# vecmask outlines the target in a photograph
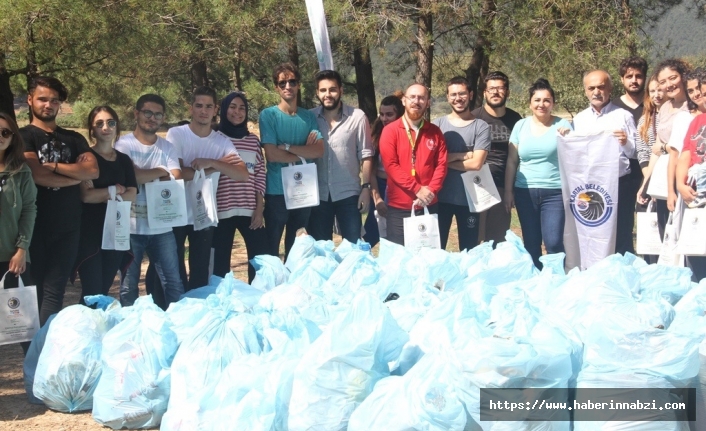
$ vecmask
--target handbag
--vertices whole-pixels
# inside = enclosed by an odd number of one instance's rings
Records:
[[[649,184],[646,193],[653,198],[664,200],[666,200],[668,195],[668,183],[667,181],[668,175],[669,155],[660,155],[660,156],[655,164],[651,175],[649,179]]]
[[[176,227],[186,225],[188,220],[187,215],[185,185],[183,179],[176,180],[170,173],[171,181],[163,181],[157,180],[145,184],[145,188],[147,207],[147,216],[148,224],[151,229]]]
[[[677,244],[676,227],[673,220],[673,213],[670,213],[664,232],[664,237],[661,250],[660,250],[658,262],[659,265],[672,266],[678,267],[683,266],[683,258],[677,251]]]
[[[689,256],[701,256],[706,255],[706,208],[686,208],[682,219],[681,228],[677,243],[677,252],[682,255]]]
[[[117,250],[124,251],[130,249],[130,221],[131,201],[123,201],[121,196],[116,194],[116,186],[109,186],[108,189],[110,198],[107,203],[106,213],[104,222],[101,248],[105,250]]]
[[[37,298],[36,286],[25,286],[21,277],[22,276],[18,276],[18,288],[4,289],[5,277],[11,272],[7,271],[0,280],[0,345],[11,344],[21,342],[31,341],[34,336],[40,328]]]
[[[480,170],[476,171],[467,171],[461,174],[465,192],[469,207],[470,212],[479,213],[487,210],[493,206],[501,202],[501,198],[492,177],[489,166],[484,163]]]
[[[291,163],[286,167],[282,167],[281,172],[283,189],[284,193],[285,205],[288,210],[309,207],[318,206],[320,201],[319,194],[317,167],[315,163],[306,163],[305,159],[301,157],[302,165],[296,165]]]
[[[204,170],[195,171],[193,180],[186,183],[188,224],[194,225],[194,231],[198,231],[218,224],[218,220],[216,202],[212,177],[206,175]]]
[[[650,201],[646,212],[641,212],[637,213],[636,222],[637,226],[636,241],[636,253],[643,255],[660,255],[662,247],[662,240],[659,231],[657,213],[653,211],[654,202]]]
[[[411,211],[411,216],[403,219],[404,239],[404,246],[416,252],[423,248],[440,249],[440,238],[438,220],[437,214],[430,214],[428,208],[424,206],[424,215],[417,216],[413,207]]]

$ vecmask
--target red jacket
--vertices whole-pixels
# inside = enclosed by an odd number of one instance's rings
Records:
[[[420,136],[416,141],[415,150],[416,157],[415,170],[415,177],[412,176],[412,150],[402,118],[384,126],[379,142],[379,149],[388,179],[386,197],[389,206],[400,209],[411,209],[417,193],[422,186],[427,186],[437,195],[443,184],[447,171],[447,150],[443,134],[437,126],[429,122],[425,121],[419,132]],[[412,138],[416,139],[416,132],[410,128]],[[436,197],[430,204],[438,202]]]

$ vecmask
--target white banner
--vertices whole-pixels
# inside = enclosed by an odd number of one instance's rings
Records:
[[[328,33],[326,19],[324,11],[323,0],[306,0],[306,5],[311,29],[319,64],[320,70],[334,70],[332,54]]]
[[[618,153],[619,144],[612,134],[603,133],[589,136],[573,135],[558,138],[558,153],[565,213],[564,244],[566,252],[566,268],[579,267],[584,270],[615,251],[616,219],[617,219],[619,158]]]

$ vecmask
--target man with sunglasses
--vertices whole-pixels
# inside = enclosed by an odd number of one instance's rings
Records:
[[[166,306],[173,302],[178,301],[184,290],[179,271],[176,241],[171,228],[150,228],[147,219],[147,204],[144,184],[156,180],[170,180],[170,175],[177,179],[181,178],[181,169],[177,152],[174,146],[167,140],[158,136],[157,132],[164,121],[166,103],[163,98],[154,94],[145,94],[138,99],[134,111],[136,126],[134,132],[123,136],[116,142],[115,149],[129,156],[133,161],[138,187],[138,193],[132,205],[131,218],[131,250],[134,258],[127,270],[122,276],[120,291],[120,301],[123,306],[133,305],[139,294],[138,286],[143,256],[146,252],[150,261],[154,265],[163,288]]]
[[[25,156],[37,187],[37,213],[33,235],[29,250],[32,257],[31,276],[37,288],[40,324],[44,324],[50,315],[62,310],[65,288],[78,251],[82,208],[79,185],[81,181],[97,179],[99,172],[96,158],[90,151],[87,141],[81,134],[61,128],[55,123],[61,105],[67,98],[67,90],[58,79],[50,77],[36,77],[29,84],[27,102],[30,107],[31,123],[19,130],[25,144]]]
[[[249,175],[246,167],[229,138],[211,128],[211,122],[218,110],[216,91],[206,86],[197,88],[193,91],[189,111],[192,119],[189,124],[171,128],[167,133],[167,140],[176,147],[182,172],[182,178],[186,181],[192,181],[196,170],[204,169],[207,176],[217,172],[227,176],[236,181],[247,181]],[[186,291],[208,285],[209,265],[214,228],[210,227],[194,231],[193,219],[191,224],[172,228],[177,242],[177,251],[179,259],[180,275]],[[189,247],[189,273],[187,278],[185,263],[185,243],[188,237]],[[216,199],[216,189],[212,197]],[[215,186],[219,177],[215,177]]]
[[[337,72],[332,70],[323,70],[315,75],[316,95],[322,105],[311,110],[316,117],[319,129],[324,137],[324,156],[316,161],[318,178],[320,205],[312,209],[308,230],[316,240],[331,240],[334,226],[334,218],[337,220],[341,236],[353,244],[360,238],[362,225],[361,214],[367,212],[370,199],[370,178],[372,167],[373,148],[369,122],[363,111],[344,104],[341,99],[343,92],[341,75]]]
[[[271,255],[278,256],[281,238],[286,227],[285,242],[285,260],[294,242],[296,231],[308,224],[311,208],[287,210],[285,203],[281,169],[291,163],[300,163],[300,157],[310,160],[322,157],[324,153],[323,140],[313,113],[305,109],[298,109],[298,95],[301,77],[299,70],[292,63],[284,63],[275,67],[272,77],[275,88],[281,98],[279,104],[265,109],[260,113],[259,124],[262,144],[267,162],[266,188],[264,217],[268,240],[268,250]]]
[[[486,158],[486,162],[489,166],[494,182],[502,199],[504,195],[504,185],[510,135],[514,125],[523,118],[519,113],[505,106],[510,94],[510,82],[507,75],[499,71],[490,72],[485,78],[484,104],[471,112],[475,117],[484,121],[490,126],[491,146]],[[503,202],[492,207],[480,215],[479,242],[493,240],[495,244],[504,241],[507,230],[510,228],[511,216],[505,209]]]

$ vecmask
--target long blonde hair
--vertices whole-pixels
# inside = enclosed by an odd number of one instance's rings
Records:
[[[652,127],[653,135],[656,130],[656,116],[658,108],[651,99],[649,92],[649,85],[653,82],[657,83],[658,82],[657,78],[658,72],[653,73],[648,82],[643,101],[643,113],[644,121],[638,132],[644,143],[649,143],[649,131]]]

